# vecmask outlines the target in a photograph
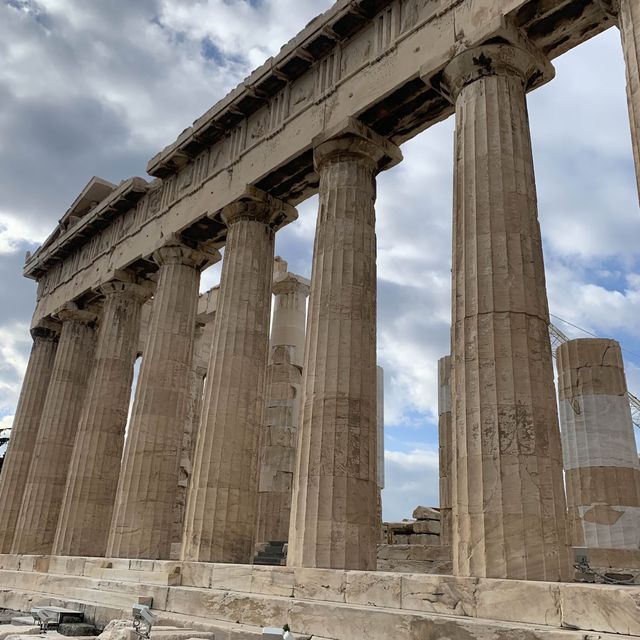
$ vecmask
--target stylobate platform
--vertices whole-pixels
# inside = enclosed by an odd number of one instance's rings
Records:
[[[524,640],[546,639],[589,640],[640,636],[640,587],[468,578],[422,574],[353,571],[162,561],[49,556],[0,555],[0,607],[24,610],[39,604],[63,604],[81,608],[88,619],[101,626],[113,618],[130,617],[131,605],[143,597],[159,616],[159,622],[213,631],[217,640],[228,638],[259,638],[261,627],[288,624],[299,636],[339,640],[414,640],[457,639]]]

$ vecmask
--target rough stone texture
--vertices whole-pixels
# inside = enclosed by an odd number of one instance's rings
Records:
[[[577,339],[561,344],[557,351],[558,365],[558,386],[569,521],[573,546],[629,549],[638,549],[640,545],[640,470],[628,398],[622,353],[618,342],[606,339]]]
[[[385,475],[384,460],[385,456],[384,439],[384,370],[381,366],[377,366],[377,383],[376,392],[377,404],[376,408],[377,424],[377,484],[376,507],[376,524],[378,528],[378,533],[377,538],[379,543],[384,542],[384,530],[382,500],[382,491],[385,485]]]
[[[552,358],[547,328],[549,319],[525,91],[527,81],[549,65],[522,49],[504,45],[489,45],[461,53],[445,68],[445,76],[456,105],[456,123],[453,260],[452,379],[454,449],[453,516],[453,572],[459,575],[557,580],[568,576],[569,564],[565,535],[565,509],[560,438],[553,380]]]
[[[435,520],[439,521],[441,518],[441,513],[439,510],[429,507],[419,506],[414,509],[412,516],[417,520]]]
[[[31,330],[33,343],[16,411],[11,434],[0,478],[0,553],[8,553],[11,549],[30,465],[55,359],[59,329],[54,323],[45,323]]]
[[[451,392],[451,356],[445,356],[438,361],[438,407],[439,463],[439,473],[440,477],[439,492],[440,501],[441,543],[445,545],[450,545],[452,536],[451,525],[452,512],[451,493],[451,479],[453,450],[452,437]]]
[[[302,369],[291,362],[291,348],[280,345],[272,350],[272,360],[267,369],[267,385],[264,430],[261,437],[261,453],[256,541],[284,541],[288,540],[291,506],[291,497],[299,415]]]
[[[284,212],[287,217],[296,217],[294,209],[255,190],[223,211],[228,228],[209,369],[206,384],[201,427],[197,444],[185,518],[183,560],[248,562],[252,555],[255,531],[258,487],[258,455],[260,431],[263,417],[275,235],[272,221]]]
[[[640,195],[640,6],[636,0],[613,0],[619,2],[619,23],[626,66],[627,94],[633,150],[634,152],[638,190]]]
[[[201,268],[212,261],[212,256],[186,246],[173,238],[153,255],[159,266],[159,275],[149,333],[137,384],[134,405],[126,442],[108,545],[108,556],[139,558],[168,558],[170,553],[172,515],[175,502],[180,454],[186,413]]]
[[[40,425],[34,446],[33,457],[26,484],[12,549],[12,553],[49,553],[53,545],[58,518],[64,493],[68,469],[79,419],[82,410],[88,378],[91,370],[95,345],[94,314],[70,306],[57,314],[63,325],[41,417]]]
[[[284,541],[288,539],[291,508],[291,497],[298,428],[303,364],[306,309],[306,298],[309,293],[309,280],[287,272],[287,263],[278,256],[275,261],[273,292],[275,296],[271,335],[263,431],[261,435],[258,509],[256,542],[275,541]]]
[[[60,555],[101,556],[105,554],[119,475],[132,382],[141,305],[151,292],[136,284],[115,281],[100,288],[104,298],[103,313],[97,339],[95,357],[87,387],[85,404],[80,418],[70,463],[66,487],[52,553]]]
[[[320,178],[320,201],[315,240],[304,371],[303,406],[292,508],[288,561],[291,566],[366,569],[375,569],[378,529],[376,513],[377,489],[377,443],[376,298],[375,176],[384,163],[400,161],[399,149],[365,128],[350,122],[315,141],[315,162]]]

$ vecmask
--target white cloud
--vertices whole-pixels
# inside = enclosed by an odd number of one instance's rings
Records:
[[[405,518],[410,518],[415,507],[419,505],[428,506],[439,506],[439,486],[438,453],[437,449],[421,448],[416,448],[406,452],[390,450],[385,450],[385,488],[382,495],[384,518],[388,521],[399,521]]]
[[[0,326],[0,413],[12,412],[17,403],[23,376],[26,369],[27,359],[25,352],[27,347],[31,342],[27,325],[20,323],[13,323],[8,325]]]

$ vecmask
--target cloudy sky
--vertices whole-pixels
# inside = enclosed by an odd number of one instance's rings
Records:
[[[30,346],[28,327],[34,303],[35,284],[20,277],[25,253],[42,242],[92,175],[117,182],[133,175],[145,176],[145,162],[318,14],[332,5],[332,0],[23,0],[0,0],[0,428],[11,425]],[[640,216],[636,194],[624,86],[624,70],[618,31],[613,29],[556,60],[557,79],[529,96],[529,104],[551,313],[599,336],[617,338],[624,347],[630,389],[640,393]],[[407,518],[416,504],[437,504],[437,360],[449,350],[453,120],[449,119],[403,145],[404,163],[379,177],[378,222],[379,276],[379,362],[385,369],[386,463],[385,518]],[[300,219],[279,234],[277,250],[298,273],[309,275],[317,201],[314,197],[300,206]],[[584,334],[554,317],[559,327],[572,338]],[[217,283],[219,268],[204,275],[203,288]]]

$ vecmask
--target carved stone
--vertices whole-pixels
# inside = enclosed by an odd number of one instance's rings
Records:
[[[372,570],[376,568],[377,520],[377,436],[376,301],[375,176],[380,169],[400,161],[402,156],[398,148],[356,122],[349,121],[315,141],[314,158],[320,181],[320,201],[314,249],[312,280],[303,375],[303,404],[289,538],[288,565],[293,566]]]
[[[547,580],[567,579],[569,568],[565,529],[565,502],[560,441],[548,329],[548,309],[525,90],[532,78],[543,70],[535,58],[522,49],[496,44],[468,50],[458,55],[445,69],[445,78],[456,106],[453,257],[452,383],[455,475],[453,479],[453,573],[460,575]]]
[[[181,447],[186,413],[201,268],[217,258],[216,254],[204,253],[174,239],[155,252],[154,259],[159,266],[159,274],[147,342],[137,384],[132,415],[127,436],[108,543],[107,554],[115,557],[168,559],[170,555],[172,514],[175,502]]]

